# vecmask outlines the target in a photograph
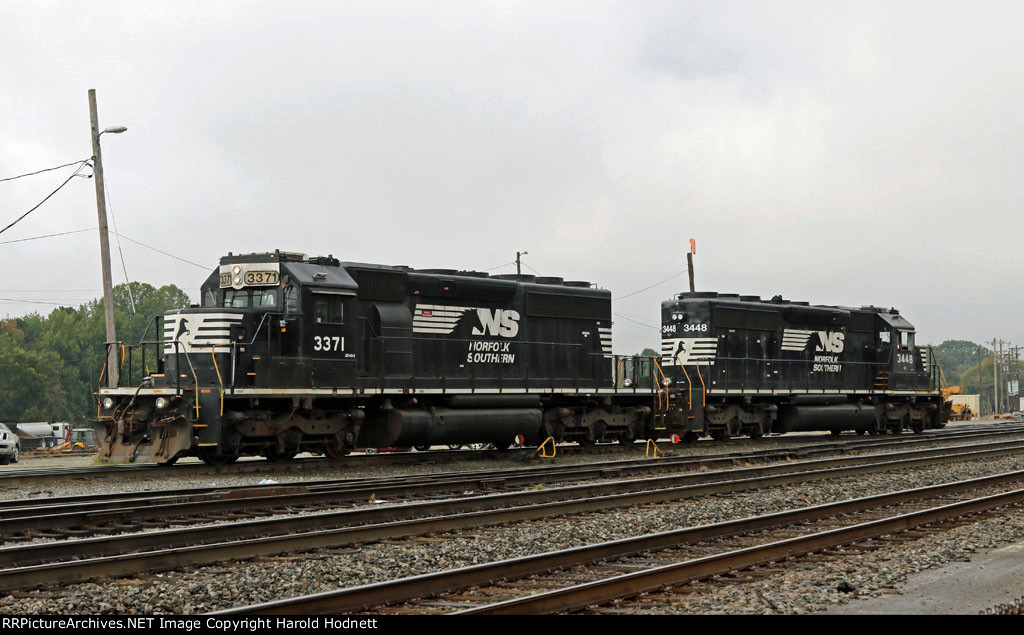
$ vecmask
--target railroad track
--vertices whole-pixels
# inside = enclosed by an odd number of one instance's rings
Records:
[[[683,500],[696,497],[737,492],[962,461],[972,461],[1024,452],[1022,440],[984,445],[911,451],[892,455],[809,460],[768,466],[613,481],[511,493],[492,494],[401,505],[380,506],[200,527],[0,548],[0,591],[188,567],[224,561],[297,552],[513,522]]]
[[[1024,504],[1024,470],[1004,474],[802,508],[782,512],[562,550],[308,596],[231,609],[220,614],[303,614],[372,613],[527,614],[564,612],[635,613],[648,611],[655,602],[662,610],[678,588],[695,581],[749,571],[745,576],[732,576],[730,583],[756,580],[780,573],[778,568],[763,566],[826,550],[866,551],[881,547],[883,537],[894,536],[896,540],[913,540],[927,532],[944,530],[953,523],[1009,505]],[[643,594],[658,593],[656,599]]]
[[[495,492],[559,482],[638,477],[651,474],[719,469],[745,464],[800,460],[817,455],[897,448],[924,443],[922,436],[904,439],[849,442],[843,445],[814,446],[787,450],[765,450],[700,457],[671,457],[654,461],[643,459],[580,465],[564,465],[427,475],[318,481],[246,487],[193,489],[186,493],[170,490],[7,501],[0,502],[0,544],[42,538],[69,538],[120,533],[173,525],[185,525],[287,513],[306,513],[324,508],[365,504],[370,500],[406,501],[416,497],[438,497],[466,491]],[[960,441],[1014,434],[1017,430],[942,436],[941,441]],[[825,466],[871,462],[871,457],[856,457],[841,463],[821,463]],[[1012,448],[1018,442],[1011,441],[996,445],[986,444],[985,449]],[[917,450],[919,457],[947,451],[940,449]],[[715,477],[705,474],[697,478],[705,481]]]
[[[225,474],[305,473],[314,470],[350,471],[356,469],[424,464],[455,464],[476,460],[529,460],[536,448],[524,448],[512,450],[436,450],[428,452],[408,452],[347,456],[342,460],[308,457],[285,462],[271,462],[261,459],[244,459],[232,465],[212,466],[200,463],[180,463],[174,466],[163,466],[152,464],[134,464],[64,467],[8,468],[0,469],[0,485],[21,486],[28,484],[35,486],[69,480],[86,480],[92,477],[194,477]],[[843,437],[787,435],[761,438],[757,443],[774,444],[808,443],[797,447],[804,449],[853,447],[888,441],[911,443],[947,438],[992,434],[1011,434],[1024,431],[1024,424],[1003,423],[959,426],[926,432],[922,435],[903,435],[865,438],[849,435]],[[614,454],[629,450],[617,443],[584,448],[575,446],[559,446],[559,456]],[[669,454],[691,446],[663,446]],[[728,448],[729,443],[704,440],[700,445],[713,444]],[[640,452],[644,446],[638,444],[632,448]],[[773,451],[779,448],[769,448],[763,451]]]

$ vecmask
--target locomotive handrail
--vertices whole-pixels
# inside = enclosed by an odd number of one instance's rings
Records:
[[[699,360],[695,360],[696,362],[696,369],[702,385],[702,407],[706,407],[706,385],[703,379],[702,375],[700,371]]]
[[[814,361],[806,359],[795,359],[765,358],[746,356],[715,356],[715,362],[738,362],[747,371],[753,371],[753,367],[759,364],[769,364],[790,367],[794,365],[806,366]],[[891,366],[888,362],[875,361],[848,360],[840,363],[851,366],[870,369],[871,374],[886,370],[891,370]],[[827,391],[829,388],[819,388],[812,386],[812,376],[808,374],[798,379],[794,378],[783,381],[773,379],[773,385],[776,389],[781,384],[785,388],[794,389],[793,383],[802,383],[805,390],[818,390]],[[731,369],[735,364],[723,364],[724,367],[718,377],[723,383],[722,390],[734,390]],[[929,369],[906,371],[906,374],[929,374]],[[873,385],[869,387],[871,392],[882,392]],[[684,373],[688,377],[685,367],[681,365]],[[699,372],[699,361],[696,365]]]
[[[232,343],[228,345],[220,344],[214,344],[211,349],[211,355],[218,380],[218,382],[220,389],[220,416],[223,417],[224,401],[224,384],[219,370],[219,366],[216,357],[216,349],[219,347],[227,347],[234,348],[234,344]]]
[[[289,313],[279,312],[267,312],[263,314],[263,315],[250,341],[245,345],[251,346],[255,344],[255,341],[259,333],[267,319],[268,316],[285,316]],[[268,338],[270,333],[268,329]]]
[[[163,314],[158,314],[151,317],[145,328],[143,333],[140,337],[138,346],[141,346],[146,343],[153,343],[151,342],[146,342],[145,339],[148,334],[150,328],[154,322],[158,320],[163,318]],[[164,341],[163,340],[163,334],[160,330],[160,342]]]
[[[692,383],[684,365],[680,365],[681,370],[682,369],[687,382],[688,392],[688,409],[692,411]]]

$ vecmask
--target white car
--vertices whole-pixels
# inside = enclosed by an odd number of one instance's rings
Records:
[[[5,465],[11,463],[18,463],[20,456],[20,439],[5,425],[0,422],[0,465]]]

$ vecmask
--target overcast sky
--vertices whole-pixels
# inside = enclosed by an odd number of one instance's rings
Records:
[[[376,263],[514,272],[515,251],[527,250],[525,271],[592,281],[622,297],[684,271],[689,237],[697,239],[696,287],[828,304],[895,306],[917,326],[921,341],[1005,339],[1024,344],[1020,283],[1024,190],[1024,4],[1017,2],[862,1],[542,2],[355,2],[65,2],[4,0],[0,5],[0,179],[91,156],[87,89],[97,89],[101,128],[124,124],[127,134],[103,136],[103,157],[114,221],[121,234],[212,270],[224,253],[282,249]],[[76,178],[33,214],[0,236],[0,242],[89,228],[86,232],[0,246],[0,315],[16,316],[102,295],[93,180]],[[614,304],[616,354],[658,347],[659,302],[688,286],[683,275]],[[129,277],[156,285],[174,283],[195,296],[208,271],[122,240]],[[8,224],[63,182],[73,168],[0,184],[0,226]],[[126,279],[115,250],[115,285]]]

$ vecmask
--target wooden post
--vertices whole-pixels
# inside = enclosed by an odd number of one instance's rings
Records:
[[[116,330],[115,326],[108,230],[105,200],[105,194],[99,137],[98,118],[95,89],[89,89],[88,94],[90,113],[91,137],[93,152],[93,165],[100,239],[105,316],[106,342],[116,342]],[[119,351],[117,346],[110,346],[108,351],[106,375],[109,387],[117,387],[119,380]]]

